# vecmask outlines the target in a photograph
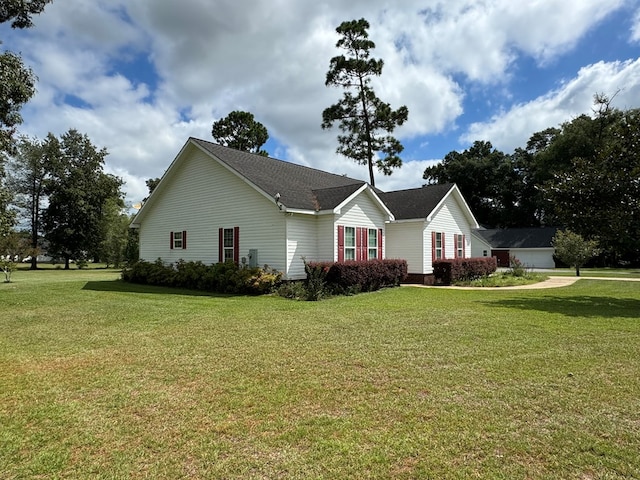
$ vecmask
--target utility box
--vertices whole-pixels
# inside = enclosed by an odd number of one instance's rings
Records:
[[[254,268],[258,266],[258,250],[256,249],[250,249],[249,252],[249,267]]]

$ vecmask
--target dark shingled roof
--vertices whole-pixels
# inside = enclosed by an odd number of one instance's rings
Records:
[[[478,230],[474,232],[481,237],[493,248],[552,248],[551,242],[558,229],[557,227],[540,227],[538,228],[515,228]]]
[[[237,150],[192,137],[190,140],[213,155],[226,165],[269,195],[274,196],[279,193],[281,202],[288,208],[311,210],[317,211],[334,208],[366,182],[272,158]]]
[[[419,188],[395,191],[385,193],[379,192],[380,197],[393,214],[396,220],[426,218],[450,190],[454,184],[429,185]]]

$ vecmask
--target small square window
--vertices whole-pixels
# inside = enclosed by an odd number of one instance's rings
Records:
[[[173,248],[176,249],[182,249],[183,247],[183,233],[182,231],[178,231],[173,233]]]

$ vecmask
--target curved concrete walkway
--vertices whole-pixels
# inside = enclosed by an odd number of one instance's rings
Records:
[[[547,280],[533,284],[515,286],[497,287],[476,287],[454,286],[436,286],[414,285],[406,285],[409,286],[413,286],[433,288],[442,288],[466,290],[510,290],[533,289],[542,289],[562,287],[568,286],[573,284],[580,279],[601,280],[622,281],[629,281],[640,282],[640,278],[603,277],[578,276],[550,276]]]

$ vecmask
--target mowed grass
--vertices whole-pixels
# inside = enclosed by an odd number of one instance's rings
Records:
[[[119,273],[105,270],[16,271],[13,284],[0,284],[0,478],[112,479],[127,478],[315,478],[319,479],[366,478],[560,478],[577,479],[640,478],[640,282],[582,280],[570,287],[546,290],[476,291],[406,287],[318,302],[297,302],[275,297],[227,297],[128,285],[117,281]]]

